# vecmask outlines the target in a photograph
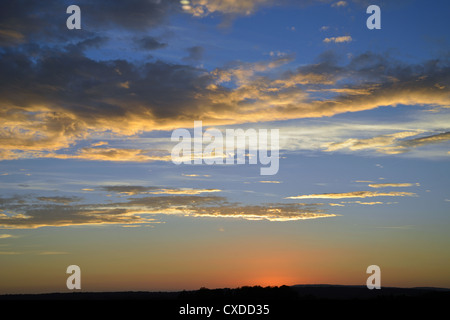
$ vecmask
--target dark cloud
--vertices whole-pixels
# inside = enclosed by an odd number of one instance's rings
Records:
[[[99,35],[91,37],[72,43],[68,44],[64,49],[65,49],[65,51],[69,52],[73,55],[77,54],[82,55],[86,49],[93,48],[98,48],[109,40],[108,37],[104,36],[97,36]]]
[[[127,186],[124,185],[120,186],[104,186],[100,188],[103,190],[109,192],[121,193],[129,195],[139,194],[142,193],[146,193],[146,192],[159,189],[158,187],[154,187],[152,186],[148,187],[144,186]]]
[[[60,196],[48,197],[41,196],[43,197],[37,197],[38,200],[45,202],[51,202],[55,203],[68,204],[73,202],[77,202],[81,200],[81,198],[77,197],[64,197]]]
[[[87,18],[86,27],[93,26],[101,28],[124,28],[134,30],[145,30],[159,25],[164,23],[169,14],[180,11],[180,4],[178,0],[131,0],[127,1],[115,0],[104,0],[96,1],[82,0],[78,2],[84,14],[85,12]]]
[[[52,43],[61,43],[61,41],[70,41],[91,37],[95,34],[110,29],[125,29],[135,31],[141,31],[161,25],[171,13],[179,11],[180,3],[176,0],[132,0],[128,1],[114,0],[101,0],[97,1],[79,0],[74,3],[54,0],[39,1],[27,0],[2,0],[0,4],[0,46],[11,46],[20,44],[25,41],[30,42],[43,40]],[[81,30],[67,30],[66,21],[69,16],[65,11],[70,4],[77,4],[81,10]]]
[[[156,38],[149,36],[145,36],[140,38],[135,39],[135,41],[138,45],[141,48],[147,50],[154,50],[164,48],[167,46],[167,43],[163,43],[158,41]]]
[[[194,46],[186,49],[188,56],[182,59],[185,61],[191,62],[195,62],[200,61],[203,57],[204,52],[204,48],[200,46]]]
[[[28,128],[31,134],[32,129],[46,128],[46,136],[49,140],[53,135],[60,136],[76,134],[87,126],[97,126],[99,122],[104,122],[106,130],[110,121],[120,121],[123,128],[123,120],[136,117],[148,122],[149,130],[153,121],[157,119],[169,121],[178,116],[182,117],[196,108],[196,102],[193,98],[195,92],[202,91],[209,81],[204,71],[188,66],[167,63],[160,61],[145,64],[139,67],[123,60],[107,61],[96,61],[72,51],[55,50],[43,51],[41,56],[32,58],[24,52],[7,49],[1,53],[0,100],[2,116],[36,123],[36,128]],[[34,113],[27,113],[37,106],[46,106],[41,110],[50,110],[37,120]],[[43,143],[42,139],[28,139],[23,144]],[[3,140],[11,139],[7,132],[3,132]],[[15,140],[16,146],[22,145]]]
[[[423,137],[411,139],[409,140],[403,141],[399,143],[399,147],[412,148],[430,144],[433,144],[445,142],[450,140],[450,132],[445,132],[443,133],[435,134]]]

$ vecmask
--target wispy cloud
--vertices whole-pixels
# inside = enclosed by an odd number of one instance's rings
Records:
[[[272,184],[279,184],[283,182],[279,181],[273,180],[271,181],[259,181],[259,183]]]
[[[182,176],[189,177],[211,177],[211,175],[207,174],[182,174]]]
[[[338,203],[329,203],[330,206],[333,206],[344,207],[345,205]]]
[[[195,195],[205,193],[209,193],[220,192],[223,190],[219,189],[199,189],[183,188],[177,189],[170,188],[166,189],[161,189],[150,192],[148,193],[153,194],[178,194],[191,195]]]
[[[58,251],[44,251],[37,253],[40,255],[64,255],[68,254],[68,252]]]
[[[412,149],[427,145],[437,144],[450,141],[450,133],[448,132],[436,134],[432,134],[427,136],[417,138],[407,139],[424,133],[420,130],[416,131],[404,131],[391,134],[375,136],[375,137],[362,139],[354,138],[348,139],[342,142],[333,142],[324,144],[325,151],[329,152],[344,149],[353,151],[370,150],[385,154],[402,154],[411,151]]]
[[[41,155],[37,155],[37,157],[65,159],[76,159],[96,161],[132,162],[140,162],[163,161],[171,161],[170,155],[151,155],[152,150],[131,149],[109,148],[82,148],[75,154],[42,153]]]
[[[383,192],[361,191],[354,191],[356,192],[338,193],[331,193],[317,194],[303,195],[286,197],[285,199],[332,199],[355,198],[360,198],[381,197],[391,196],[397,197],[412,196],[416,196],[416,193],[404,192],[387,192],[381,193]]]
[[[74,202],[80,201],[81,199],[82,198],[74,197],[62,197],[58,196],[50,197],[45,197],[41,196],[43,197],[37,197],[38,200],[46,202],[50,202],[68,204]]]
[[[412,229],[416,226],[412,225],[405,225],[401,226],[390,226],[378,227],[376,228],[388,229],[392,229],[407,230]]]
[[[420,184],[418,183],[373,183],[368,185],[369,187],[376,188],[395,187],[405,187],[420,186]]]
[[[8,234],[0,234],[0,239],[7,239],[16,238],[19,236]]]
[[[387,150],[386,148],[396,143],[400,139],[418,135],[420,131],[413,132],[409,131],[404,132],[399,132],[391,134],[378,136],[372,138],[362,139],[349,139],[345,141],[341,142],[333,143],[328,143],[324,145],[326,147],[326,151],[330,152],[342,149],[348,149],[354,151],[368,149]]]
[[[56,226],[54,227],[81,225],[119,225],[130,226],[156,224],[161,223],[160,218],[166,215],[172,215],[196,217],[232,218],[250,220],[289,221],[334,217],[338,215],[331,213],[327,213],[319,207],[323,204],[311,204],[297,203],[293,204],[275,203],[256,205],[243,205],[239,203],[230,203],[225,197],[211,196],[169,194],[161,196],[155,195],[136,198],[131,198],[121,202],[113,202],[82,204],[68,204],[54,203],[44,204],[34,203],[32,196],[13,199],[3,199],[1,209],[9,214],[0,215],[0,228],[7,229],[23,229],[38,228],[46,226]]]
[[[203,189],[181,188],[169,188],[150,186],[130,186],[123,185],[119,186],[102,186],[101,189],[105,191],[128,195],[128,196],[140,194],[174,194],[195,195],[203,193],[221,192],[223,190],[217,189]]]
[[[349,201],[345,202],[341,202],[344,203],[354,204],[369,205],[373,205],[384,204],[386,203],[378,201],[374,202],[370,202],[354,201]]]

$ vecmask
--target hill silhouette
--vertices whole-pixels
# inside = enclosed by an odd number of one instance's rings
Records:
[[[155,292],[135,291],[113,292],[82,292],[78,291],[62,293],[24,294],[10,294],[0,295],[0,300],[115,300],[152,300],[159,301],[163,300],[176,301],[213,301],[217,302],[224,301],[237,301],[256,300],[279,301],[324,300],[334,300],[338,301],[353,300],[412,300],[425,299],[450,301],[450,289],[444,288],[434,288],[430,287],[410,288],[385,287],[380,290],[369,290],[365,286],[331,285],[324,284],[322,285],[303,285],[263,287],[259,286],[247,286],[236,288],[226,288],[214,289],[202,288],[198,290],[171,292]]]
[[[410,315],[415,317],[418,312],[434,313],[446,310],[450,299],[450,290],[438,288],[383,288],[379,290],[370,290],[363,286],[309,285],[297,285],[295,286],[265,287],[258,286],[250,287],[212,289],[202,288],[198,290],[171,292],[80,292],[33,294],[13,294],[0,296],[0,305],[15,310],[16,315],[27,314],[31,310],[34,315],[41,314],[47,316],[52,312],[60,314],[58,310],[70,310],[80,314],[88,314],[90,318],[111,316],[129,318],[133,315],[137,317],[147,316],[151,319],[265,319],[300,319],[308,313],[320,318],[355,315],[359,319],[361,315],[374,314],[405,317]],[[237,307],[246,310],[267,310],[269,314],[229,314]],[[186,310],[197,308],[207,308],[211,310],[209,316],[204,314],[186,314]]]

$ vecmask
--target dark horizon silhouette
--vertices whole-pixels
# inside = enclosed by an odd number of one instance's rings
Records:
[[[275,286],[244,286],[236,288],[221,288],[211,289],[203,287],[197,290],[165,291],[133,291],[89,292],[81,291],[27,294],[6,294],[0,295],[0,300],[123,300],[186,301],[208,301],[212,302],[231,301],[247,301],[251,300],[292,302],[293,301],[315,301],[319,300],[330,301],[361,300],[384,300],[388,301],[415,300],[421,299],[450,301],[450,288],[428,287],[415,287],[409,288],[391,287],[369,290],[366,286],[360,285],[307,284],[309,285]]]

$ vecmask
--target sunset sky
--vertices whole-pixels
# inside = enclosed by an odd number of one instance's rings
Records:
[[[131,0],[23,1],[3,0],[0,9],[0,293],[66,292],[67,266],[80,266],[82,291],[174,290],[262,285],[329,284],[366,285],[368,265],[381,267],[381,285],[407,287],[423,286],[450,287],[450,26],[448,1],[282,0]],[[193,133],[194,121],[202,121],[204,129],[279,129],[279,169],[276,175],[260,175],[261,164],[173,164],[171,132],[182,127]],[[366,8],[373,3],[381,7],[381,29],[368,30]],[[67,6],[75,4],[81,8],[81,30],[66,28]]]

